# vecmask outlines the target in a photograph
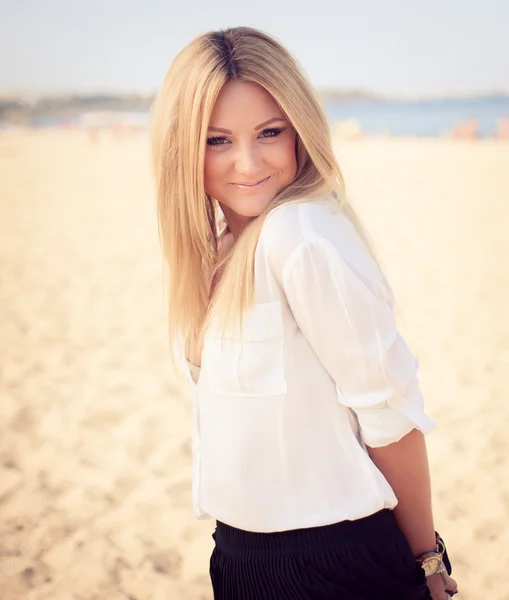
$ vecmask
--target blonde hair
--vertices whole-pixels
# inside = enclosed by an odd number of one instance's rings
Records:
[[[311,86],[295,58],[271,36],[248,26],[201,34],[180,52],[172,63],[153,107],[152,136],[153,161],[156,180],[159,231],[164,255],[169,268],[169,330],[172,341],[180,337],[188,344],[192,340],[201,342],[212,318],[218,318],[225,329],[228,324],[240,323],[243,312],[252,301],[254,285],[254,254],[264,220],[275,207],[290,201],[306,201],[331,196],[354,225],[371,255],[376,259],[368,238],[352,208],[346,200],[343,178],[332,149],[328,121]],[[230,80],[253,82],[261,86],[273,97],[295,130],[297,138],[297,173],[293,182],[279,194],[264,212],[247,224],[230,252],[216,264],[219,234],[217,202],[206,194],[204,187],[204,166],[207,132],[211,113],[221,88]],[[218,284],[211,295],[212,282],[217,280]]]

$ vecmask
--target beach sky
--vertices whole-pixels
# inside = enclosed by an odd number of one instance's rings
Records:
[[[289,5],[268,0],[246,3],[231,0],[178,2],[174,0],[91,0],[86,3],[70,3],[65,0],[53,0],[49,2],[3,0],[0,27],[3,51],[0,55],[0,93],[122,92],[137,91],[153,92],[159,86],[172,59],[189,40],[203,31],[231,26],[248,25],[260,28],[276,36],[298,56],[316,86],[366,90],[385,94],[430,95],[448,93],[482,93],[509,89],[509,38],[507,31],[509,4],[500,0],[486,0],[481,3],[471,0],[436,0],[415,4],[402,0],[374,1],[316,0],[311,3]]]

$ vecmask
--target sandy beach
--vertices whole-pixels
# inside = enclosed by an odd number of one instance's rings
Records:
[[[182,382],[172,373],[168,357],[160,254],[146,134],[102,134],[94,141],[86,133],[70,131],[0,132],[0,600],[212,600],[208,569],[213,523],[195,520],[191,505],[190,399]],[[420,362],[420,378],[429,413],[439,426],[427,439],[432,473],[436,525],[447,542],[463,600],[509,600],[509,402],[506,387],[509,370],[509,142],[374,138],[335,144],[351,196],[371,233],[397,297],[402,330]]]

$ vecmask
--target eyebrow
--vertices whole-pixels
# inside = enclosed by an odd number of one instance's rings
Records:
[[[255,131],[257,131],[276,121],[285,121],[287,120],[283,117],[275,117],[266,121],[255,127]],[[209,131],[213,131],[227,134],[231,135],[232,131],[227,129],[215,127],[213,126],[209,126],[208,129]]]

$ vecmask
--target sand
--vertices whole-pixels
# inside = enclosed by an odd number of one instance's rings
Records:
[[[173,374],[168,361],[161,263],[148,158],[148,138],[143,134],[103,135],[94,141],[81,132],[2,132],[0,145],[0,600],[211,600],[208,566],[213,523],[195,520],[191,506],[190,401],[185,387]],[[376,138],[336,144],[351,195],[372,234],[398,299],[402,328],[421,365],[420,377],[429,412],[440,427],[428,437],[436,525],[447,541],[463,599],[509,599],[509,545],[509,403],[505,389],[509,367],[509,144],[494,141],[406,140]]]

